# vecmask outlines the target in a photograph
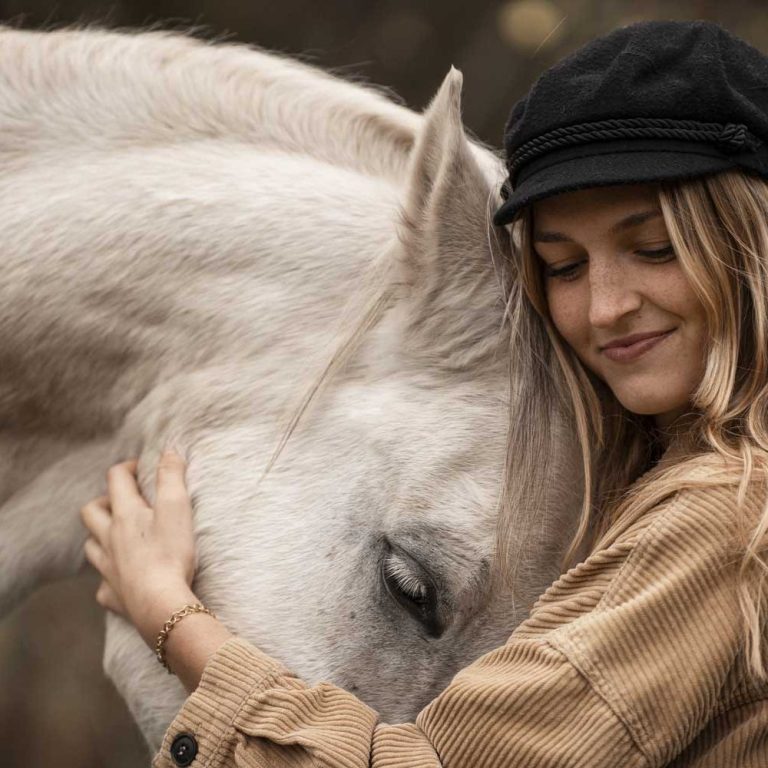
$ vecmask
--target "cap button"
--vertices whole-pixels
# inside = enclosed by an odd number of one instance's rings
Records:
[[[173,760],[177,766],[187,766],[191,764],[197,754],[198,748],[197,742],[193,735],[186,733],[181,733],[174,739],[170,748],[170,753]]]

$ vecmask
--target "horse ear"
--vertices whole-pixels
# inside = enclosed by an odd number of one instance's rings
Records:
[[[405,346],[409,353],[429,357],[432,363],[455,370],[476,366],[481,358],[496,357],[503,320],[504,305],[502,284],[509,261],[509,238],[506,230],[492,226],[491,216],[499,201],[497,189],[503,176],[501,163],[489,152],[471,144],[467,139],[461,121],[462,74],[452,67],[425,114],[422,129],[413,153],[405,211],[403,281],[409,289]]]

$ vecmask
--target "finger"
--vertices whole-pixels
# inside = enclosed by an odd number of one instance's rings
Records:
[[[161,456],[157,469],[156,498],[156,510],[163,514],[170,513],[191,513],[191,504],[185,481],[186,464],[181,456],[173,451],[165,451]]]
[[[123,615],[124,611],[122,603],[108,582],[102,581],[96,593],[96,600],[98,604],[107,609],[119,614]]]
[[[139,490],[135,474],[137,466],[137,460],[133,460],[114,465],[108,471],[107,476],[109,497],[114,515],[119,515],[123,512],[148,507],[146,501]]]
[[[106,576],[109,569],[109,560],[104,549],[94,538],[88,538],[84,545],[84,551],[86,558],[102,576]]]
[[[102,547],[108,540],[108,534],[111,523],[109,500],[108,496],[101,496],[85,504],[80,510],[80,516],[83,523],[87,529]]]

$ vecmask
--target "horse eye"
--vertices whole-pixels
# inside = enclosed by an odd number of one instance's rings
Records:
[[[441,635],[445,628],[438,614],[437,591],[433,582],[410,557],[390,547],[390,552],[382,559],[381,578],[387,592],[395,602],[423,625],[429,636],[436,637]]]
[[[393,587],[399,594],[416,603],[423,603],[427,596],[427,588],[412,572],[403,558],[395,554],[391,554],[383,563],[385,582]]]

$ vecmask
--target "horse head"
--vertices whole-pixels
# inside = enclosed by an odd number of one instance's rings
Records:
[[[58,384],[60,414],[39,405],[54,384],[41,385],[35,413],[62,433],[79,423],[77,438],[52,438],[44,460],[38,430],[26,443],[39,462],[0,510],[0,561],[6,574],[26,574],[0,586],[14,600],[45,576],[59,576],[81,565],[83,534],[75,520],[77,506],[102,491],[105,466],[128,455],[140,455],[139,480],[146,497],[154,499],[153,472],[160,449],[170,440],[186,457],[200,563],[193,588],[232,630],[274,656],[307,681],[327,679],[356,693],[388,722],[409,720],[465,665],[503,642],[556,574],[577,502],[572,496],[574,457],[566,438],[552,504],[517,515],[519,568],[514,583],[500,587],[491,576],[504,474],[527,445],[511,439],[535,429],[528,360],[516,357],[509,303],[515,301],[510,235],[490,223],[504,169],[495,155],[467,139],[461,121],[461,75],[452,69],[422,119],[380,100],[349,120],[350,129],[312,128],[332,94],[351,112],[361,88],[296,70],[278,60],[285,83],[307,83],[313,108],[280,148],[275,124],[263,146],[196,136],[187,144],[141,149],[142,175],[135,175],[136,156],[104,153],[87,193],[87,229],[68,232],[80,252],[92,250],[91,261],[76,270],[69,295],[44,294],[55,281],[41,281],[39,328],[66,315],[76,328],[89,330],[82,311],[118,309],[85,355],[76,347],[65,354],[42,332],[11,349],[21,362],[27,351],[42,350],[35,385],[45,377]],[[179,682],[167,675],[130,625],[109,614],[104,665],[153,749],[186,696]],[[67,184],[67,176],[29,170],[16,186],[39,198],[43,184]],[[172,93],[203,93],[218,63],[203,67],[199,86],[172,89]],[[39,510],[56,495],[73,510],[44,518]],[[3,380],[0,395],[19,399],[20,382]],[[567,435],[567,424],[553,402],[547,417]],[[180,58],[193,69],[195,56],[225,56],[216,47]],[[70,269],[61,255],[62,236],[52,265],[37,270]],[[311,155],[311,135],[327,137],[328,145]],[[243,68],[254,59],[241,52],[226,64]],[[90,183],[85,165],[71,194]],[[19,222],[6,215],[5,231],[19,231]],[[140,120],[139,111],[123,110],[124,119]],[[128,243],[132,262],[118,261]],[[133,323],[127,334],[114,317]],[[237,131],[256,123],[238,118]],[[290,108],[302,110],[294,89]],[[92,376],[106,365],[109,379]],[[306,125],[305,146],[295,131]]]

